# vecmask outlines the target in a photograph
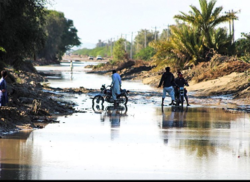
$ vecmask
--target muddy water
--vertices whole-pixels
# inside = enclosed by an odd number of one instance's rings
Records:
[[[206,107],[195,105],[183,109],[176,107],[160,106],[161,99],[159,95],[152,97],[148,97],[154,90],[138,83],[126,82],[127,86],[135,91],[136,89],[145,91],[145,95],[135,96],[128,102],[127,106],[121,105],[115,110],[112,105],[105,103],[102,111],[97,110],[98,106],[92,106],[91,95],[66,95],[66,98],[78,103],[76,107],[84,112],[74,114],[70,116],[61,116],[57,118],[59,123],[47,125],[43,130],[26,131],[4,136],[0,141],[0,179],[38,180],[59,179],[63,180],[78,179],[250,179],[250,121],[249,114],[245,113],[231,114],[215,107]],[[86,75],[79,67],[79,71],[74,73],[71,84],[75,86],[80,85],[84,86]],[[69,84],[70,80],[69,73],[64,70],[64,80],[50,80],[52,86]],[[110,77],[102,77],[100,82],[95,79],[100,76],[87,74],[89,80],[93,85],[105,82],[109,82]],[[82,78],[80,83],[75,80]],[[170,101],[167,97],[166,104]]]

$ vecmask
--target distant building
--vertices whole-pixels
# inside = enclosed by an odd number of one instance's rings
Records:
[[[102,42],[100,39],[96,45],[96,47],[103,47],[107,45],[107,44],[103,42]]]

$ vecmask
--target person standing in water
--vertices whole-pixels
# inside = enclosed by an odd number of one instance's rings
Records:
[[[71,59],[70,64],[71,75],[73,72],[73,61]]]

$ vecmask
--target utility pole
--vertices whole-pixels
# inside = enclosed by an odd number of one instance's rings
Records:
[[[156,40],[156,26],[155,28],[155,42]]]
[[[111,40],[111,59],[113,56],[112,57],[113,52],[112,41],[112,37]]]
[[[168,38],[166,39],[169,40],[170,32],[169,28],[169,24],[167,25],[164,24],[164,26],[167,26],[167,29],[163,29],[164,31],[164,38]]]
[[[147,46],[147,33],[146,28],[144,33],[145,35],[145,43],[144,48],[148,47]]]
[[[127,37],[127,34],[125,34],[125,51],[127,51],[127,39],[126,41]]]
[[[155,28],[154,35],[155,42],[157,39],[157,28],[162,28],[160,27],[155,27],[157,26],[151,28]]]
[[[131,40],[130,53],[130,59],[132,59],[133,55],[132,54],[133,40],[133,31],[131,34]]]

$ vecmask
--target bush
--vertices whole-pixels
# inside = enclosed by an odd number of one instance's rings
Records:
[[[135,55],[135,58],[138,59],[149,61],[156,53],[155,49],[151,47],[147,47],[143,49]]]

